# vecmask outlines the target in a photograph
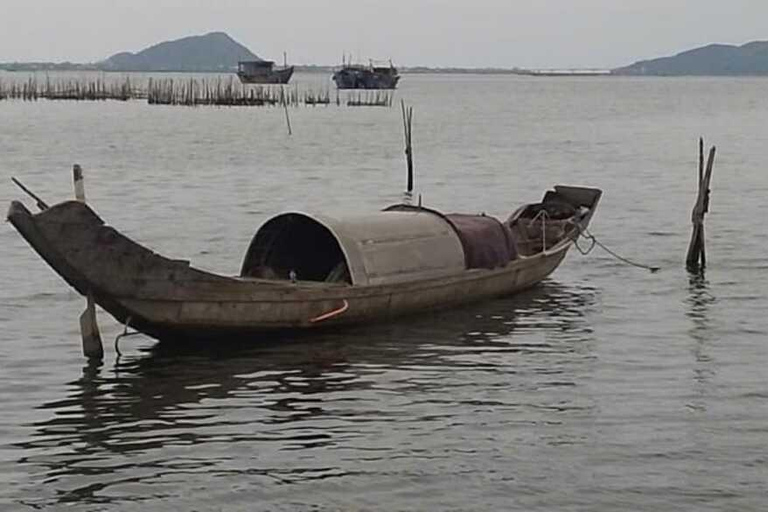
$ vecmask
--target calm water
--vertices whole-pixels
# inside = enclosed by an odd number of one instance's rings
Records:
[[[417,187],[428,205],[452,211],[486,212],[503,216],[556,183],[590,184],[606,191],[591,230],[608,246],[633,259],[663,267],[657,275],[623,265],[598,249],[585,258],[574,251],[550,280],[528,293],[463,309],[311,338],[286,339],[264,346],[226,346],[173,351],[139,335],[121,342],[125,355],[117,361],[110,342],[121,328],[102,311],[99,320],[108,351],[103,364],[91,366],[81,356],[77,318],[85,303],[31,251],[7,222],[0,230],[0,505],[2,510],[692,510],[764,510],[768,492],[768,269],[765,221],[768,79],[540,79],[507,77],[406,75],[397,96],[413,104]],[[290,110],[294,136],[287,136],[283,111],[271,108],[182,108],[129,103],[5,102],[0,102],[0,204],[21,196],[6,177],[15,175],[51,203],[72,196],[71,164],[83,165],[89,202],[114,226],[167,256],[191,259],[197,266],[233,275],[256,228],[272,214],[288,209],[342,213],[382,207],[399,198],[405,182],[400,114],[397,108],[304,107]],[[710,267],[704,278],[692,278],[682,269],[694,200],[698,135],[718,146],[707,232]],[[323,75],[304,75],[297,81],[317,88],[329,85]]]

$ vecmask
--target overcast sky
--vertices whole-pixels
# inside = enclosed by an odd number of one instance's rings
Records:
[[[713,42],[739,44],[758,39],[768,40],[768,0],[304,0],[0,0],[0,62],[33,60],[87,62],[101,60],[118,51],[138,51],[157,42],[213,31],[224,31],[262,57],[281,61],[285,50],[293,63],[337,64],[344,52],[353,54],[361,60],[391,58],[396,65],[412,66],[511,67],[557,68],[562,67],[617,67],[639,59],[662,56]]]

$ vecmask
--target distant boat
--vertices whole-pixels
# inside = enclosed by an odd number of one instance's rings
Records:
[[[289,82],[294,70],[294,66],[285,66],[281,68],[274,68],[274,61],[239,61],[237,74],[242,84],[285,84]]]
[[[380,321],[519,292],[537,284],[557,268],[593,216],[602,191],[593,188],[557,186],[539,202],[522,205],[505,222],[486,215],[446,214],[418,205],[398,204],[370,214],[336,219],[290,211],[269,219],[256,233],[245,256],[240,275],[233,277],[210,273],[190,266],[189,261],[168,259],[135,242],[104,222],[85,202],[65,201],[50,207],[38,199],[41,213],[32,214],[20,201],[11,202],[8,219],[38,254],[77,291],[87,296],[122,323],[155,338],[168,341],[202,339],[218,343],[231,337],[259,340],[258,335],[269,331],[303,330]]]
[[[375,66],[372,62],[369,66],[363,65],[345,64],[333,74],[332,78],[338,89],[395,89],[400,78],[397,70],[390,61],[388,66]]]

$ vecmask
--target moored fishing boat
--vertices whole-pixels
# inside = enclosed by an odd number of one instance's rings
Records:
[[[397,68],[394,67],[390,61],[388,65],[374,65],[372,62],[368,65],[362,65],[346,63],[332,75],[332,79],[335,83],[338,89],[395,89],[400,78]]]
[[[292,76],[295,67],[285,65],[280,68],[274,68],[274,61],[267,61],[262,60],[258,61],[239,61],[237,75],[242,84],[287,84]]]
[[[38,201],[41,212],[32,214],[21,202],[12,201],[7,218],[33,248],[70,286],[93,300],[120,322],[157,339],[175,341],[199,339],[248,338],[270,331],[305,330],[385,320],[430,309],[448,307],[518,292],[537,284],[556,269],[581,232],[587,228],[602,193],[599,189],[556,185],[540,202],[522,205],[503,221],[487,215],[445,214],[429,208],[402,203],[368,215],[337,219],[291,211],[271,218],[259,228],[247,250],[239,276],[224,276],[196,269],[187,261],[168,259],[135,242],[107,224],[83,201],[65,201],[49,207]]]

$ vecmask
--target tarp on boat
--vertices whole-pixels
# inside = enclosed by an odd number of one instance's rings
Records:
[[[241,276],[274,279],[295,279],[304,281],[345,282],[355,285],[384,285],[457,274],[466,269],[502,267],[517,256],[508,228],[493,217],[455,214],[447,216],[430,209],[403,205],[397,205],[379,213],[341,219],[298,212],[284,213],[269,220],[258,230],[251,243],[241,269]]]
[[[466,269],[481,268],[491,269],[504,266],[510,261],[517,257],[517,251],[511,231],[508,225],[500,222],[496,218],[484,215],[452,214],[446,214],[446,219],[453,225],[459,236],[465,253]]]

